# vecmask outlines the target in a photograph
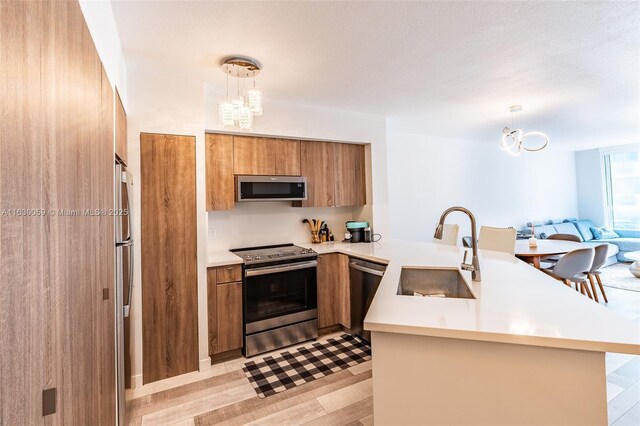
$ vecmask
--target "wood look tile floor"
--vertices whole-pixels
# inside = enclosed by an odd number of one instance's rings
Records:
[[[371,360],[309,383],[263,399],[258,398],[241,369],[245,359],[238,359],[214,365],[209,371],[201,373],[197,372],[150,384],[133,391],[128,391],[129,421],[131,425],[210,425],[221,424],[236,425],[247,424],[278,425],[373,425],[373,414]],[[640,357],[620,354],[606,354],[609,424],[615,426],[640,425]],[[606,288],[610,308],[631,320],[640,323],[640,292]],[[319,338],[321,342],[340,333]],[[259,359],[270,354],[252,358]]]

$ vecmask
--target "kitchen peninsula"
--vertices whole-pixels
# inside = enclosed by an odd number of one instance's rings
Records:
[[[461,272],[476,299],[413,297],[397,295],[402,267],[460,267],[464,248],[409,241],[389,240],[380,243],[362,244],[300,244],[312,248],[320,254],[336,253],[389,264],[365,320],[365,328],[372,332],[374,413],[376,424],[607,424],[605,352],[640,354],[640,327],[510,255],[488,251],[479,251],[483,282],[471,282],[470,272]]]

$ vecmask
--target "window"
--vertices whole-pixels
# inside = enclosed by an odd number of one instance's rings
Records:
[[[640,145],[633,148],[617,149],[603,155],[605,196],[606,196],[606,209],[607,225],[615,229],[634,230],[640,230]]]

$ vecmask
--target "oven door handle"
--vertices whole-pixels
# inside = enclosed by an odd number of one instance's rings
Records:
[[[317,261],[313,260],[315,261],[311,261],[293,264],[281,266],[267,267],[251,269],[245,269],[245,276],[248,277],[255,276],[285,272],[303,269],[312,268],[317,266]]]

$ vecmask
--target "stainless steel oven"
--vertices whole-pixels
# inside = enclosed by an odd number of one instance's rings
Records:
[[[316,338],[318,334],[317,309],[317,283],[316,278],[317,254],[311,250],[302,249],[292,245],[285,245],[258,249],[261,254],[257,254],[255,249],[245,249],[241,254],[245,260],[243,286],[244,345],[243,350],[244,356],[249,356],[308,340]],[[255,253],[249,256],[248,252]]]

